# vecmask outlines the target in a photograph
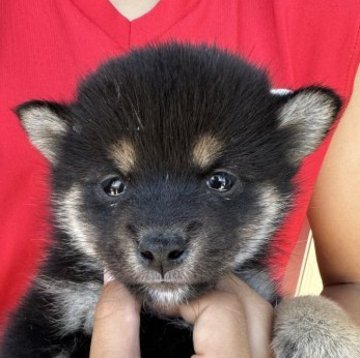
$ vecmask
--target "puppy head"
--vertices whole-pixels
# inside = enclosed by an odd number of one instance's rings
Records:
[[[175,304],[192,298],[215,284],[223,274],[256,257],[264,248],[290,205],[293,188],[291,180],[303,158],[317,148],[338,113],[340,101],[332,91],[318,87],[309,87],[284,95],[272,94],[265,74],[236,57],[213,48],[188,46],[171,44],[134,51],[127,56],[110,61],[83,82],[73,103],[67,105],[35,101],[20,106],[17,112],[32,142],[50,161],[53,167],[54,217],[57,227],[68,234],[73,248],[97,260],[147,302],[164,305]]]

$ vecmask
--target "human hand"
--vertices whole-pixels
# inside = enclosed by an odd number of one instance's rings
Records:
[[[186,305],[180,305],[179,310],[182,317],[188,322],[194,324],[193,336],[194,348],[196,353],[194,357],[217,357],[268,358],[272,357],[270,348],[273,311],[272,306],[247,285],[235,276],[231,274],[218,284],[218,289]]]
[[[186,321],[194,325],[193,339],[196,355],[193,357],[239,357],[246,358],[250,357],[265,358],[271,357],[270,348],[270,339],[273,311],[271,306],[254,291],[232,274],[219,283],[217,290],[213,291],[186,305],[179,306],[177,311]],[[106,284],[97,306],[94,322],[94,328],[91,346],[90,358],[114,358],[119,356],[135,358],[140,356],[139,334],[140,316],[140,306],[124,285],[116,281],[112,281]]]
[[[140,324],[140,305],[130,293],[124,285],[117,281],[111,280],[112,281],[106,282],[98,303],[96,309],[94,320],[94,326],[91,344],[90,358],[116,358],[120,357],[127,358],[135,358],[140,357],[139,330]]]

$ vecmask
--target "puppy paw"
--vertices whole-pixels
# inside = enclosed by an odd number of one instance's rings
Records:
[[[323,297],[311,296],[305,296],[289,300],[285,300],[275,309],[274,334],[272,346],[276,358],[353,358],[360,357],[360,328],[354,324],[344,311],[335,303]]]

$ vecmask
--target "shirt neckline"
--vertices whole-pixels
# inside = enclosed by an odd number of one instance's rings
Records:
[[[71,0],[81,13],[85,16],[123,49],[128,49],[134,46],[139,46],[152,41],[165,32],[175,24],[186,16],[190,11],[200,0],[161,0],[149,11],[143,15],[135,19],[130,21],[123,15],[107,0]]]

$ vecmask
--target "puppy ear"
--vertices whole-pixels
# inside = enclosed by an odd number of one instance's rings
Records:
[[[294,92],[284,93],[279,94],[273,92],[273,94],[279,97],[280,102],[282,102],[278,120],[280,129],[285,129],[289,136],[291,146],[289,154],[289,158],[294,165],[299,165],[303,158],[313,152],[320,144],[325,137],[334,122],[341,107],[341,101],[338,95],[330,89],[312,86],[312,87],[303,88]]]
[[[29,137],[33,145],[53,164],[56,162],[56,147],[60,139],[67,131],[70,128],[67,119],[68,108],[65,106],[54,102],[40,101],[31,101],[20,105],[15,110],[16,113],[21,120],[22,125]]]

